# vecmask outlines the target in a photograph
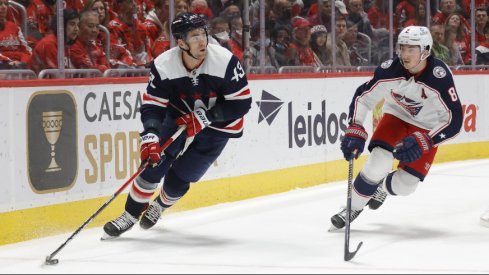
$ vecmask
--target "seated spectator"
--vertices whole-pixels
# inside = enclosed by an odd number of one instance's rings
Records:
[[[364,3],[365,5],[365,11],[367,12],[369,20],[371,24],[371,25],[374,29],[383,28],[388,28],[389,24],[389,1],[379,0],[373,0],[369,2],[371,3]],[[395,24],[395,19],[394,22]]]
[[[135,8],[136,4],[134,0],[116,0],[116,10],[118,13],[118,17],[109,22],[108,27],[110,34],[110,49],[111,53],[110,60],[112,67],[136,67],[143,68],[149,65],[152,60],[150,41],[146,28],[139,20],[135,19]]]
[[[104,0],[88,0],[84,6],[82,11],[89,11],[87,10],[95,11],[98,13],[100,25],[102,25],[106,27],[109,21],[110,21],[109,10]]]
[[[288,27],[290,29],[292,29],[291,21],[292,17],[292,5],[290,1],[288,0],[276,0],[274,5],[273,6],[274,25],[273,28],[274,28],[280,25]]]
[[[310,32],[311,28],[310,24],[308,20],[301,17],[296,17],[293,19],[292,42],[288,50],[287,54],[288,58],[293,60],[297,60],[296,65],[303,66],[311,66],[318,67],[323,65],[322,63],[318,62],[319,60],[315,55],[310,45],[310,40],[311,34]]]
[[[323,25],[316,25],[311,28],[311,34],[310,45],[315,55],[319,59],[318,63],[322,66],[326,66],[331,65],[331,53],[328,49],[326,45],[327,39],[327,35],[328,35],[326,27]]]
[[[343,39],[347,31],[347,19],[340,17],[335,18],[335,30],[336,50],[333,49],[332,41],[333,41],[332,37],[332,33],[328,33],[327,44],[328,49],[332,52],[336,52],[336,65],[345,66],[351,66],[351,63],[347,45]]]
[[[38,19],[38,13],[36,7],[33,0],[17,0],[17,2],[22,5],[25,9],[27,14],[26,13],[27,18],[24,19],[22,14],[21,9],[15,6],[9,6],[7,17],[7,21],[10,21],[14,23],[19,26],[21,26],[23,20],[27,21],[27,28],[24,35],[26,39],[28,44],[32,49],[35,47],[36,43],[44,37],[44,35],[40,33],[38,26],[37,17]]]
[[[461,7],[461,9],[462,15],[463,13],[466,18],[470,18],[471,12],[471,8],[470,10],[471,4],[471,0],[462,0]],[[476,9],[485,9],[489,8],[489,0],[475,0],[474,3],[475,1],[474,5]],[[481,32],[483,32],[483,29],[481,29]]]
[[[225,44],[230,38],[229,33],[230,35],[230,30],[229,26],[228,21],[226,18],[222,17],[216,17],[211,20],[210,21],[210,26],[209,35],[211,36],[221,45]]]
[[[464,64],[469,65],[471,62],[471,52],[470,31],[466,27],[466,26],[462,21],[466,21],[460,13],[455,12],[449,15],[446,20],[445,24],[445,28],[455,33],[456,34],[454,43],[458,48],[463,59]]]
[[[31,57],[32,51],[28,45],[20,28],[14,23],[7,20],[8,0],[0,0],[0,57],[1,67],[4,69],[25,69]]]
[[[256,22],[251,29],[251,34],[249,52],[250,59],[252,60],[251,66],[262,66],[261,54],[261,50],[262,42],[260,34],[260,22]],[[275,66],[278,70],[279,66],[275,58],[275,51],[272,45],[270,37],[271,37],[271,32],[268,26],[265,26],[265,31],[264,50],[264,55],[263,66]]]
[[[486,41],[480,43],[480,45],[475,49],[476,55],[476,64],[479,65],[489,65],[489,25],[485,25],[487,26],[484,28],[484,32],[486,39]]]
[[[153,0],[135,0],[136,2],[136,7],[137,13],[136,11],[137,18],[140,22],[144,22],[147,16],[151,10],[153,10],[155,5]]]
[[[84,6],[83,11],[93,11],[97,12],[99,19],[99,26],[105,27],[108,31],[107,25],[110,20],[109,9],[107,5],[104,0],[88,0]],[[98,38],[97,36],[96,42],[99,46],[103,48],[106,54],[109,55],[110,48],[108,47],[111,42],[107,43],[107,36],[108,34],[104,31],[99,31]]]
[[[170,31],[168,22],[169,18],[169,8],[168,10],[169,5],[168,0],[155,0],[155,5],[154,9],[149,12],[144,23],[150,38],[150,42],[151,44],[157,39],[161,36],[163,36],[163,39],[169,40]]]
[[[290,45],[291,37],[291,33],[290,29],[282,25],[278,25],[272,30],[271,37],[271,46],[274,51],[274,58],[277,62],[277,67],[286,66],[291,66],[296,64],[295,60],[289,59],[287,56],[287,52]]]
[[[416,7],[417,3],[421,3],[419,1],[411,0],[401,0],[396,6],[394,10],[394,14],[393,18],[394,28],[398,30],[402,30],[403,26],[407,26],[406,23],[409,20],[414,20],[416,17]]]
[[[464,65],[463,57],[462,56],[460,52],[460,50],[456,42],[457,35],[456,31],[452,28],[445,28],[445,44],[448,48],[450,51],[450,61],[448,64],[452,66],[459,65]]]
[[[316,10],[314,11],[310,11],[310,15],[309,15],[308,19],[312,25],[324,25],[328,32],[332,32],[331,21],[331,10],[332,8],[330,0],[319,0],[320,6],[320,13],[317,12],[317,4],[315,3],[311,5],[310,10]],[[343,17],[348,18],[348,13],[347,9],[345,5],[341,0],[335,0],[335,18],[339,17]]]
[[[347,21],[347,30],[344,36],[343,35],[343,40],[346,44],[348,48],[348,51],[350,55],[350,62],[352,66],[363,66],[370,65],[370,58],[369,54],[371,53],[371,40],[368,40],[365,35],[359,34],[358,30],[357,25]]]
[[[230,5],[226,7],[219,15],[221,17],[227,18],[229,20],[234,17],[241,17],[241,12],[238,6],[236,5]]]
[[[64,2],[65,9],[68,9],[76,11],[77,13],[81,13],[84,7],[84,1],[82,0],[63,0]]]
[[[175,12],[175,17],[182,13],[189,12],[189,4],[188,0],[175,0],[174,6]]]
[[[244,64],[244,51],[242,43],[242,37],[243,25],[242,18],[240,17],[233,17],[229,23],[230,29],[230,38],[225,45],[222,45],[225,47],[229,50],[239,59],[242,64]]]
[[[53,18],[51,24],[51,32],[38,43],[34,49],[29,65],[30,68],[37,73],[44,69],[58,69],[58,55],[57,26],[57,18]],[[65,9],[63,11],[64,35],[65,50],[64,57],[64,67],[69,69],[74,68],[69,46],[73,44],[79,33],[79,16],[77,11]]]
[[[440,9],[432,18],[432,23],[437,23],[444,24],[448,16],[453,13],[457,11],[457,7],[456,2],[455,0],[440,0]]]
[[[364,11],[363,6],[363,0],[349,0],[348,8],[348,16],[347,20],[348,20],[357,25],[358,29],[358,31],[367,35],[372,38],[374,38],[373,28],[372,27],[368,18],[368,14]]]
[[[97,12],[91,11],[85,11],[80,15],[79,30],[79,34],[74,44],[70,48],[73,65],[77,69],[97,69],[103,72],[110,68],[107,57],[104,51],[96,42],[99,32],[99,16]]]
[[[420,1],[416,4],[415,9],[415,13],[413,18],[410,18],[405,21],[403,25],[403,28],[410,26],[427,26],[426,8],[426,4],[424,2]]]
[[[213,18],[213,14],[211,9],[210,9],[206,0],[192,0],[190,6],[190,11],[193,13],[198,14],[202,14],[206,16],[208,20],[212,19]]]
[[[486,38],[484,32],[485,27],[488,25],[489,18],[488,15],[488,11],[484,8],[477,8],[475,14],[476,18],[475,19],[476,23],[475,24],[476,34],[475,32],[476,38],[476,44],[478,45],[479,43],[486,42]]]
[[[430,30],[431,33],[433,38],[432,55],[437,58],[449,65],[453,65],[449,63],[451,63],[450,52],[449,48],[444,44],[445,42],[445,28],[443,24],[439,24],[435,23],[431,25]]]

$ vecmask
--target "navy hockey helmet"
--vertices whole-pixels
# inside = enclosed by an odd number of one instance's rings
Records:
[[[189,31],[200,28],[203,28],[207,32],[207,20],[203,15],[187,12],[181,14],[174,19],[171,26],[171,31],[175,39],[184,39]]]

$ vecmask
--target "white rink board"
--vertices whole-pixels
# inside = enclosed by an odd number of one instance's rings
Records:
[[[0,109],[3,114],[0,118],[0,168],[3,190],[0,194],[0,212],[4,212],[111,195],[135,170],[138,156],[137,133],[141,130],[140,115],[135,110],[146,87],[145,83],[125,84],[6,88],[0,88]],[[252,107],[245,120],[245,134],[241,139],[231,140],[223,153],[202,180],[207,180],[320,163],[341,159],[342,155],[339,149],[339,138],[345,128],[349,104],[356,87],[366,81],[367,77],[277,80],[254,80],[249,82],[253,98]],[[472,119],[457,138],[450,143],[462,143],[488,140],[489,134],[488,112],[489,98],[486,91],[489,86],[487,75],[457,75],[455,79],[461,99]],[[72,98],[76,111],[74,117],[63,112],[63,122],[56,145],[55,158],[63,172],[70,170],[64,166],[71,163],[72,179],[69,183],[61,181],[62,188],[38,188],[57,180],[54,172],[43,172],[50,164],[50,146],[42,127],[42,112],[69,109],[65,102]],[[63,96],[62,106],[58,106],[50,98]],[[73,143],[75,155],[62,152]],[[274,120],[259,122],[260,113]],[[55,179],[43,178],[45,182],[36,184],[31,183],[45,176]],[[33,169],[39,172],[30,180]],[[39,128],[37,132],[29,128],[33,125]],[[74,129],[70,135],[66,133],[67,129]],[[371,120],[367,129],[371,133]],[[33,135],[28,146],[29,134]],[[32,158],[38,160],[32,165]],[[74,125],[69,125],[71,118]]]

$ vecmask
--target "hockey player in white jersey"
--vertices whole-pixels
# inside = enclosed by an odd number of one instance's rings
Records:
[[[191,182],[197,182],[221,153],[230,138],[240,138],[243,132],[243,117],[251,108],[251,95],[244,70],[237,58],[224,48],[218,45],[208,44],[207,22],[200,14],[184,13],[174,19],[171,26],[172,33],[178,46],[166,51],[155,59],[151,66],[151,75],[140,111],[144,130],[141,134],[141,161],[151,164],[134,181],[126,201],[125,210],[121,216],[105,224],[104,228],[105,234],[102,239],[116,237],[130,229],[139,221],[141,228],[149,229],[157,222],[164,210],[172,206],[187,193]],[[166,149],[163,158],[161,154],[161,145],[176,132],[177,126],[186,125],[186,135],[181,135]],[[149,202],[163,177],[165,179],[159,195],[150,205]]]
[[[411,26],[401,30],[396,47],[397,57],[382,63],[376,70],[372,79],[357,88],[351,103],[349,113],[349,125],[341,142],[341,149],[346,160],[357,158],[363,151],[368,135],[364,127],[367,115],[381,99],[385,99],[382,110],[384,114],[373,134],[368,147],[370,155],[353,183],[350,219],[354,221],[367,205],[372,209],[380,207],[388,195],[397,196],[407,196],[415,191],[420,181],[423,181],[428,172],[435,157],[439,144],[455,137],[460,131],[463,117],[461,104],[454,83],[451,71],[446,64],[430,55],[433,41],[428,28],[419,26]],[[347,210],[344,209],[330,219],[334,228],[344,228]],[[392,171],[394,158],[400,161],[396,170]]]

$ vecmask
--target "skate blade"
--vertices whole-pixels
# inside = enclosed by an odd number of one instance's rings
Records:
[[[119,236],[112,236],[108,235],[105,231],[104,233],[100,239],[102,241],[114,239],[118,237]]]
[[[328,232],[332,233],[330,232],[336,232],[340,230],[342,228],[338,228],[333,225],[332,224],[328,231]]]

